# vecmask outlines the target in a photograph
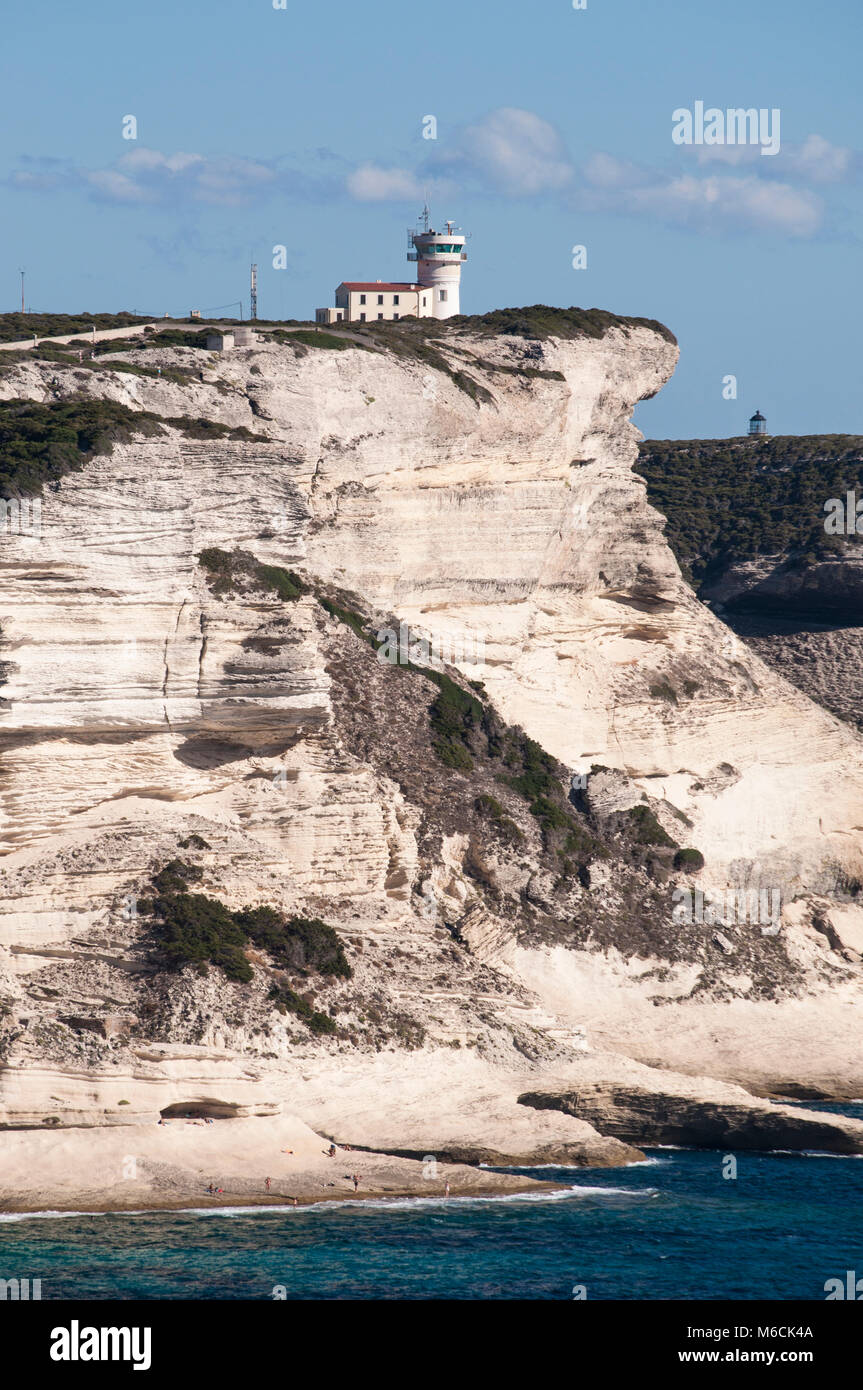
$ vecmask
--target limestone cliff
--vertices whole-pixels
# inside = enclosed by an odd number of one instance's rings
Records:
[[[0,379],[0,399],[108,398],[173,421],[198,417],[251,432],[256,439],[194,439],[179,425],[116,447],[44,493],[41,536],[5,536],[0,586],[3,667],[0,916],[7,1064],[0,1074],[0,1108],[7,1124],[119,1124],[192,1099],[237,1115],[294,1105],[312,1125],[329,1118],[333,1075],[370,1085],[384,1064],[396,1114],[377,1130],[360,1106],[353,1138],[409,1151],[436,1137],[452,1150],[523,1154],[557,1144],[586,1155],[597,1133],[573,1115],[517,1109],[517,1098],[600,1042],[650,1062],[732,1078],[783,1000],[801,1004],[798,1027],[826,1030],[807,1075],[827,1089],[855,1084],[863,1063],[844,1054],[835,990],[846,1020],[859,1005],[860,959],[852,886],[861,873],[863,766],[859,738],[764,666],[692,594],[632,468],[639,436],[629,419],[634,403],[662,387],[678,354],[666,335],[625,320],[596,337],[493,335],[466,322],[446,328],[431,355],[390,351],[384,335],[335,350],[273,341],[213,358],[199,348],[141,349],[122,360],[163,366],[164,378],[100,368],[77,374],[26,361]],[[204,887],[232,907],[267,903],[334,921],[349,945],[354,979],[318,990],[340,1031],[323,1040],[275,1014],[264,984],[154,971],[137,905],[150,880],[192,835]],[[519,726],[571,772],[620,768],[622,792],[579,808],[600,852],[569,878],[530,809],[501,791],[513,835],[479,829],[472,807],[496,785],[487,745],[472,772],[436,762],[426,714],[435,687],[381,663],[344,614],[374,631],[398,625],[456,645],[482,640],[480,660],[452,664],[481,686],[502,726]],[[787,906],[781,940],[741,927],[727,952],[703,926],[674,939],[671,860],[630,854],[626,815],[636,806],[705,858],[698,886],[779,889]],[[294,602],[254,581],[219,586],[200,554],[239,552],[304,581]],[[610,1001],[623,979],[640,1009],[663,1019],[628,1031]],[[739,1050],[709,1047],[741,1004],[750,1010]],[[764,1086],[789,1072],[777,1035],[774,1057],[747,1080]],[[700,1039],[696,1048],[675,1042],[674,1009]],[[463,1105],[443,1106],[447,1074],[462,1085]],[[576,984],[569,967],[598,983],[591,1006]],[[174,381],[169,369],[192,364],[200,375]]]

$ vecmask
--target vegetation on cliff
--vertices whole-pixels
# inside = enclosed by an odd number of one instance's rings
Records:
[[[94,328],[98,331],[114,328],[132,327],[137,321],[143,324],[149,321],[146,317],[127,312],[114,313],[83,313],[75,315],[43,313],[25,313],[15,312],[0,314],[0,342],[15,342],[34,336],[62,336],[74,333],[89,333]]]
[[[824,529],[824,502],[854,489],[863,496],[863,436],[817,435],[707,440],[647,440],[641,444],[636,468],[647,481],[649,501],[667,518],[666,536],[683,572],[698,589],[732,562],[748,561],[760,555],[784,555],[801,568],[822,559],[842,552],[848,544],[859,545],[858,539],[828,535]]]
[[[568,772],[520,728],[505,725],[488,700],[481,681],[467,681],[463,684],[447,671],[409,661],[396,663],[380,662],[382,669],[428,681],[437,691],[428,706],[428,732],[433,756],[445,768],[466,778],[478,770],[490,772],[497,782],[514,790],[538,823],[544,847],[555,856],[566,873],[584,866],[590,857],[605,858],[606,850],[577,815],[564,789]],[[474,811],[504,838],[516,844],[523,839],[522,831],[497,798],[485,792],[474,800]],[[345,624],[363,642],[377,649],[379,645],[366,620],[357,612],[323,597],[320,601],[327,612]]]
[[[47,404],[18,400],[0,402],[0,497],[38,496],[44,484],[56,483],[69,472],[80,470],[90,457],[109,453],[115,443],[129,441],[133,434],[152,435],[161,432],[158,418],[145,412],[135,412],[114,401],[74,398]]]
[[[116,401],[74,396],[45,404],[29,400],[0,401],[0,498],[38,496],[44,486],[55,484],[71,472],[78,471],[94,456],[109,454],[116,443],[128,443],[133,437],[146,437],[160,434],[167,425],[195,438],[224,438],[254,440],[258,438],[243,427],[231,427],[202,419],[161,417],[148,411],[135,411]]]
[[[319,919],[285,915],[271,906],[247,907],[233,911],[215,897],[189,889],[203,878],[202,868],[177,858],[168,862],[152,879],[155,895],[138,903],[141,914],[152,919],[155,958],[168,970],[179,970],[191,964],[204,973],[211,965],[221,970],[230,981],[246,985],[255,978],[249,956],[250,947],[267,954],[274,970],[299,978],[351,979],[353,973],[336,930]],[[283,976],[272,986],[268,997],[280,1012],[293,1012],[317,1034],[331,1034],[337,1030],[333,1018],[312,1008],[308,998],[300,997]]]
[[[452,364],[449,355],[460,353],[458,338],[464,334],[486,337],[515,336],[538,342],[554,337],[567,340],[587,337],[598,339],[611,329],[647,328],[674,344],[677,340],[664,325],[653,320],[621,316],[599,309],[559,308],[543,305],[503,309],[476,316],[458,315],[446,320],[408,316],[399,320],[347,325],[352,335],[364,336],[399,357],[418,362],[445,374],[478,404],[493,401],[493,395],[466,369]],[[528,378],[564,379],[561,373],[526,363],[522,365],[500,365],[473,357],[466,365],[491,373],[507,373]]]
[[[284,601],[295,601],[310,589],[302,579],[292,571],[276,566],[261,563],[251,553],[238,548],[230,552],[214,547],[209,547],[201,551],[198,556],[199,563],[206,572],[209,586],[214,595],[222,597],[261,588],[274,593]]]
[[[668,342],[676,344],[676,337],[665,325],[652,319],[618,315],[611,312],[594,308],[584,309],[574,306],[566,308],[538,304],[526,307],[497,309],[482,315],[470,316],[456,316],[445,321],[447,327],[492,335],[505,334],[541,340],[553,337],[570,340],[585,337],[599,339],[611,329],[645,328],[658,334]]]

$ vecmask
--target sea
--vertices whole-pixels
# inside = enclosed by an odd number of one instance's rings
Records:
[[[727,1152],[663,1148],[649,1150],[645,1161],[625,1169],[595,1170],[550,1167],[510,1170],[563,1184],[555,1191],[489,1198],[459,1197],[327,1202],[307,1208],[259,1207],[111,1214],[0,1214],[0,1276],[40,1278],[42,1299],[331,1300],[824,1300],[826,1282],[863,1268],[863,1160],[814,1152]],[[863,1102],[818,1107],[863,1119]]]

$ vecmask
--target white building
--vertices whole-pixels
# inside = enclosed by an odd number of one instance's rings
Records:
[[[396,320],[409,314],[419,317],[431,316],[433,299],[432,292],[416,283],[374,281],[370,282],[342,282],[335,291],[335,308],[316,309],[316,322],[321,323],[356,321]]]
[[[324,324],[338,322],[371,322],[379,320],[397,320],[407,315],[444,319],[460,313],[460,286],[461,264],[467,259],[464,234],[453,231],[453,222],[446,222],[446,232],[439,233],[428,226],[429,214],[427,206],[423,214],[424,228],[409,230],[408,260],[417,263],[417,282],[388,282],[380,281],[342,282],[335,291],[335,307],[316,309],[316,322]]]

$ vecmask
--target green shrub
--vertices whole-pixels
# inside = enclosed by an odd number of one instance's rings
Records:
[[[244,426],[231,426],[202,417],[187,417],[164,417],[164,423],[180,431],[191,438],[202,440],[228,439],[255,442],[269,442],[267,436],[253,433]]]
[[[432,746],[439,759],[447,766],[460,771],[471,771],[474,765],[471,753],[471,736],[483,723],[483,705],[476,697],[464,690],[445,674],[423,668],[421,673],[437,685],[439,693],[430,707],[429,714],[432,731]]]
[[[180,860],[175,859],[168,862],[153,878],[153,884],[159,894],[164,896],[173,893],[184,891],[189,883],[199,881],[203,876],[203,871],[198,867]]]
[[[188,884],[202,879],[202,869],[180,860],[170,860],[152,879],[157,897],[139,902],[141,913],[152,917],[160,954],[170,968],[179,969],[188,964],[219,966],[231,980],[247,984],[254,976],[244,952],[249,943],[268,953],[280,967],[302,975],[313,974],[348,979],[353,975],[336,930],[318,919],[286,916],[270,906],[250,907],[231,912],[222,902],[203,894],[188,892]]]
[[[375,645],[374,640],[366,629],[363,618],[354,611],[341,606],[326,597],[320,597],[319,601],[324,610],[332,617],[348,626],[362,641]]]
[[[674,856],[673,865],[675,870],[687,872],[699,872],[704,866],[705,861],[701,852],[693,848],[680,848]]]
[[[330,1015],[314,1010],[309,1003],[286,985],[272,987],[269,997],[279,1012],[283,1014],[289,1012],[294,1014],[307,1024],[309,1030],[318,1035],[333,1035],[338,1031],[335,1021]]]
[[[550,755],[535,741],[523,734],[516,736],[515,743],[511,741],[503,760],[510,766],[520,764],[521,769],[518,774],[507,779],[510,785],[526,799],[534,802],[560,793],[560,785],[557,774],[558,766],[555,759]]]
[[[238,549],[228,552],[216,547],[207,547],[198,554],[198,562],[206,570],[210,589],[217,596],[221,597],[238,592],[246,592],[257,589],[273,592],[284,601],[293,602],[309,591],[309,586],[295,573],[277,566],[262,564],[249,552]]]
[[[647,845],[677,848],[677,844],[665,831],[651,809],[645,805],[636,805],[623,813],[632,827],[633,838],[639,845]]]
[[[287,918],[275,909],[266,907],[246,908],[233,914],[234,919],[254,944],[271,955],[278,965],[295,973],[305,975],[312,973],[347,979],[351,978],[352,971],[345,955],[343,945],[335,929],[320,920],[297,917]]]
[[[284,601],[296,601],[305,593],[309,591],[309,587],[293,572],[278,566],[260,564],[257,568],[257,575],[261,581],[263,586],[272,590]]]
[[[544,795],[536,799],[529,807],[530,811],[540,822],[544,830],[568,829],[572,824],[572,818],[563,807]]]
[[[160,895],[153,910],[158,919],[157,931],[161,950],[170,968],[180,969],[188,963],[212,964],[222,969],[228,979],[247,984],[253,977],[252,969],[244,954],[246,937],[228,909],[219,901],[202,894],[171,891]]]
[[[677,693],[667,681],[663,680],[653,684],[649,688],[650,695],[654,698],[661,699],[671,703],[677,704]]]

